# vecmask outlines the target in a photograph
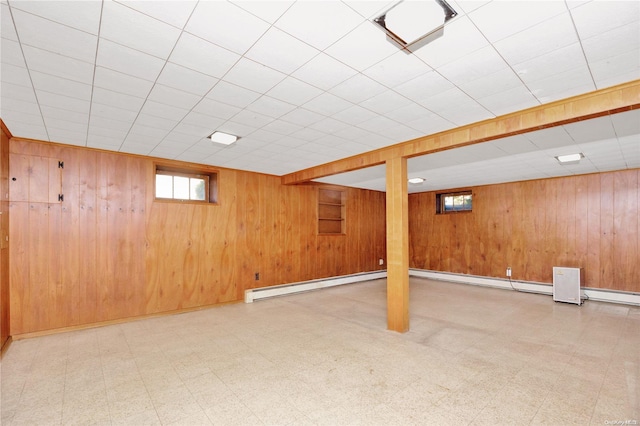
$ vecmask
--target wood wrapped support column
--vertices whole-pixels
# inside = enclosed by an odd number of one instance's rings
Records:
[[[387,244],[387,312],[388,330],[403,332],[409,331],[409,280],[408,219],[407,168],[407,158],[393,158],[386,161],[386,204]]]

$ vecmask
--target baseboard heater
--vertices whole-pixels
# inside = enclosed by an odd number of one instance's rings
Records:
[[[411,277],[418,277],[451,282],[512,290],[553,296],[553,286],[550,284],[521,281],[514,281],[510,282],[504,279],[443,272],[428,270],[414,269],[410,269],[409,273]],[[589,300],[640,306],[640,293],[582,287],[582,294]]]
[[[387,270],[379,271],[355,274],[308,281],[251,289],[245,291],[245,303],[251,303],[256,300],[303,292],[336,286],[384,278],[387,278]]]

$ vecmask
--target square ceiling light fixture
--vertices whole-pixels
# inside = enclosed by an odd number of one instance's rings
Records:
[[[215,142],[217,143],[226,145],[230,145],[234,143],[239,139],[237,136],[229,134],[222,132],[216,131],[208,137],[213,141],[211,142]]]
[[[376,18],[372,20],[385,31],[388,39],[398,46],[407,54],[413,53],[417,49],[438,38],[444,34],[444,25],[458,14],[445,0],[401,0]]]

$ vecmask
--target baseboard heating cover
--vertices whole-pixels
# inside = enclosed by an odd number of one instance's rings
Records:
[[[314,290],[347,284],[379,279],[387,277],[387,270],[379,271],[355,274],[308,281],[251,289],[245,291],[245,303],[251,303],[256,300]]]
[[[505,279],[476,276],[463,274],[447,273],[428,270],[414,269],[410,269],[409,274],[413,277],[418,277],[444,281],[498,288],[513,290],[513,288],[520,291],[549,295],[553,295],[553,288],[551,284],[547,284],[531,282],[515,281],[510,282]],[[640,293],[625,292],[613,290],[597,289],[587,287],[583,287],[583,293],[587,296],[589,300],[640,306]]]

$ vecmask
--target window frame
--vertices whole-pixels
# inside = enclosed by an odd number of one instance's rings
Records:
[[[473,211],[473,194],[472,190],[456,190],[458,191],[445,192],[436,194],[436,214],[448,214],[469,213]],[[471,207],[467,209],[450,210],[446,210],[445,206],[445,202],[447,197],[465,196],[467,195],[471,197]]]
[[[179,203],[210,204],[218,204],[218,173],[217,171],[200,168],[181,167],[169,166],[158,163],[156,163],[154,168],[153,187],[154,201],[158,202]],[[182,177],[198,179],[203,179],[205,182],[205,200],[160,197],[157,196],[157,175],[177,177]]]

